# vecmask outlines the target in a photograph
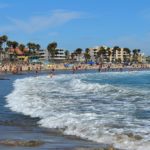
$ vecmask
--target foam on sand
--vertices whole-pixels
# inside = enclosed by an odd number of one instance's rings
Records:
[[[145,118],[141,116],[142,111],[150,110],[149,100],[150,98],[150,91],[148,88],[140,89],[135,86],[128,86],[120,84],[113,84],[113,80],[116,80],[116,76],[119,75],[114,73],[106,74],[96,74],[64,75],[55,76],[53,79],[45,76],[42,76],[38,78],[32,77],[23,79],[19,79],[15,81],[14,86],[14,90],[6,97],[7,103],[7,107],[14,111],[33,117],[39,117],[40,121],[37,123],[41,126],[49,128],[59,128],[65,133],[63,134],[80,136],[82,138],[88,139],[99,142],[103,143],[112,144],[118,148],[133,150],[137,150],[150,149],[150,127],[150,119]],[[126,73],[120,73],[118,78],[122,78],[123,79],[130,75]],[[132,75],[134,78],[134,73]],[[102,82],[105,80],[106,82]]]

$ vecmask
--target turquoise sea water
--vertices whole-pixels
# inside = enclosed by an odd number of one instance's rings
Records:
[[[137,150],[150,149],[150,71],[142,71],[140,72],[116,72],[94,73],[70,74],[62,74],[56,75],[52,78],[46,75],[35,77],[29,77],[15,80],[14,85],[14,89],[6,98],[7,103],[6,107],[10,108],[12,111],[21,113],[25,115],[29,115],[32,117],[39,117],[38,125],[43,127],[52,128],[56,128],[67,135],[72,135],[102,143],[111,144],[118,148],[133,150]]]

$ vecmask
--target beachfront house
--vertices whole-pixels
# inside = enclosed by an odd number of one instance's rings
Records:
[[[29,56],[29,61],[33,63],[41,63],[45,61],[46,59],[47,61],[47,52],[46,54],[47,50],[43,49],[39,49],[38,52],[37,50],[35,54],[34,52],[34,54]]]
[[[97,47],[89,48],[89,53],[91,57],[91,61],[98,63],[103,61],[105,63],[106,62],[110,62],[110,58],[108,57],[110,57],[108,51],[107,52],[108,47],[106,46],[95,46]]]
[[[57,63],[60,63],[65,61],[66,59],[65,50],[61,48],[56,48],[56,50],[55,48],[56,52],[53,58],[48,51],[46,51],[45,56],[45,58],[51,62],[53,62],[53,61]]]

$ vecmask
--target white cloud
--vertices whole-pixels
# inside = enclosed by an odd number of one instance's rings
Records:
[[[42,30],[59,26],[64,24],[70,21],[75,19],[79,19],[82,16],[81,13],[75,12],[72,11],[72,12],[61,10],[54,10],[50,15],[38,16],[33,16],[25,20],[23,20],[12,18],[8,18],[10,23],[9,23],[10,25],[9,26],[1,27],[0,31],[1,30],[7,32],[7,30],[11,31],[20,30],[27,33],[33,33],[38,31],[42,31]]]

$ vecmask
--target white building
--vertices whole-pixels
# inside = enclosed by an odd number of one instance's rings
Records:
[[[56,49],[57,53],[53,59],[57,61],[58,59],[58,61],[62,61],[66,59],[65,52],[65,50],[60,48],[58,48]]]
[[[56,52],[55,57],[51,58],[50,54],[49,54],[47,50],[46,52],[46,59],[50,61],[53,60],[59,62],[61,62],[65,60],[66,58],[65,54],[65,50],[61,48],[56,48],[57,54]]]
[[[89,48],[90,52],[89,50],[90,57],[91,55],[91,60],[95,62],[96,62],[96,60],[97,52],[101,49],[99,48],[104,47],[105,49],[109,48],[106,46],[96,46],[92,48]],[[106,55],[107,55],[107,54],[106,53]]]
[[[39,60],[41,60],[42,61],[47,59],[47,52],[46,51],[48,50],[42,50],[44,49],[38,51]]]

